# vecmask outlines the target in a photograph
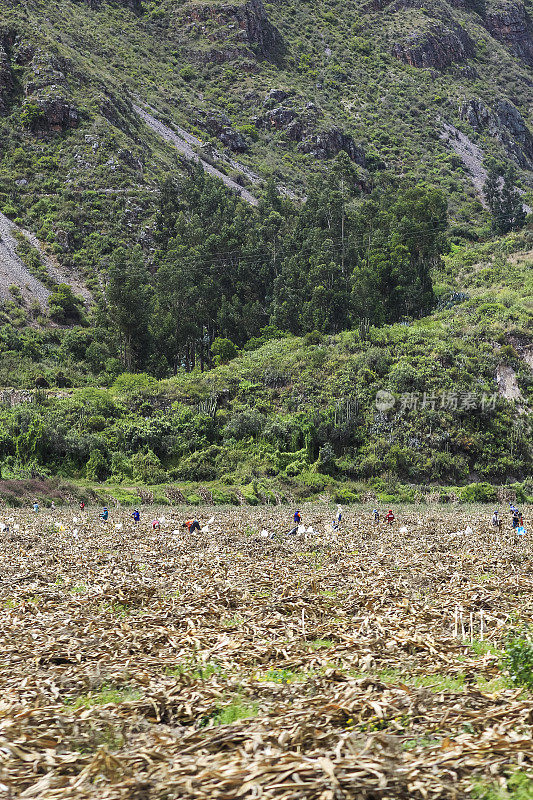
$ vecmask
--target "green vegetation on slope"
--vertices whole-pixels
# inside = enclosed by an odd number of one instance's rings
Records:
[[[384,493],[400,481],[413,484],[487,482],[525,479],[531,472],[531,414],[533,383],[527,357],[531,350],[531,270],[528,262],[500,250],[475,254],[488,262],[472,264],[469,252],[451,254],[438,280],[443,309],[419,321],[343,332],[333,336],[320,334],[271,340],[210,371],[179,372],[175,378],[158,382],[147,375],[121,375],[108,390],[85,388],[54,399],[53,392],[40,392],[34,404],[3,410],[1,454],[5,479],[47,469],[64,476],[129,483],[161,484],[171,481],[200,484],[218,481],[218,488],[241,486],[253,497],[259,483],[267,493],[283,484],[302,496],[314,496],[333,484],[344,483],[346,500],[355,499],[358,485],[370,480]],[[516,401],[496,392],[495,375],[504,367],[513,373],[520,396]],[[496,495],[489,486],[463,499],[491,501]],[[391,394],[385,407],[375,405],[379,390]],[[479,273],[495,282],[490,288],[476,286]],[[457,292],[458,275],[464,283],[462,295]]]
[[[529,261],[509,254],[529,245],[529,233],[491,244],[491,225],[461,160],[440,137],[445,122],[463,132],[483,150],[477,168],[502,171],[511,159],[520,169],[518,180],[528,190],[533,145],[528,123],[527,56],[491,29],[485,10],[431,3],[426,10],[395,6],[379,12],[329,0],[317,4],[205,3],[115,3],[31,2],[24,6],[3,0],[0,39],[0,211],[35,233],[71,277],[82,275],[95,301],[86,309],[67,284],[51,284],[46,321],[41,307],[25,305],[20,286],[10,286],[0,312],[0,384],[39,390],[32,405],[7,395],[0,446],[4,478],[55,472],[66,477],[160,484],[169,481],[218,481],[230,487],[284,481],[314,495],[332,481],[345,483],[346,497],[355,496],[358,480],[463,483],[525,479],[531,470],[531,271]],[[257,171],[259,208],[253,210],[166,145],[135,113],[134,103],[150,108],[168,126],[181,125],[203,141],[202,156],[247,186],[252,179],[241,167]],[[34,250],[19,240],[19,255],[31,273],[46,279]],[[307,201],[296,204],[275,190],[276,184],[295,189]],[[87,387],[55,398],[49,388]],[[446,225],[452,219],[450,254]],[[465,238],[479,243],[465,250]]]

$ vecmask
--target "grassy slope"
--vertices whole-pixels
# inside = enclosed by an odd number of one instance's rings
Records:
[[[438,462],[447,463],[447,482],[493,478],[531,473],[531,409],[533,402],[531,355],[531,334],[533,319],[533,276],[530,259],[511,252],[525,246],[527,238],[510,237],[499,245],[452,253],[447,262],[448,275],[439,276],[443,306],[449,291],[465,293],[465,299],[407,327],[402,325],[370,330],[366,337],[350,331],[314,344],[295,338],[270,343],[204,375],[183,376],[166,383],[173,395],[187,404],[219,392],[224,401],[218,424],[250,409],[263,416],[267,430],[274,416],[281,425],[317,412],[333,421],[328,434],[333,443],[344,423],[356,430],[355,446],[337,446],[337,477],[367,478],[391,470],[423,483],[445,478],[443,465],[440,477]],[[492,396],[496,390],[496,371],[503,364],[515,371],[522,396],[521,413],[515,403],[499,398],[495,411],[461,410],[461,398],[468,394]],[[402,410],[402,397],[413,392],[422,400],[424,393],[438,396],[437,409]],[[375,396],[380,388],[392,392],[397,402],[393,410],[383,415],[375,411]],[[234,473],[243,480],[261,469],[257,455],[243,460]],[[299,453],[294,456],[295,480],[314,482],[308,474],[308,457]],[[439,401],[443,393],[459,394],[459,409],[439,411]],[[358,409],[349,409],[346,402],[357,398]],[[509,444],[516,437],[514,449]]]
[[[136,118],[130,103],[147,103],[167,122],[173,121],[220,147],[220,142],[207,131],[202,115],[209,111],[226,112],[235,128],[249,124],[264,112],[263,99],[272,87],[283,87],[291,93],[286,103],[300,113],[310,101],[318,108],[315,131],[338,126],[363,145],[370,159],[366,181],[381,180],[383,166],[393,174],[438,185],[445,190],[457,231],[482,232],[487,219],[460,160],[439,139],[442,118],[476,136],[458,118],[458,107],[465,98],[481,96],[489,106],[499,97],[511,97],[528,120],[530,92],[526,66],[490,37],[474,12],[431,2],[423,9],[367,11],[362,4],[322,0],[311,5],[298,0],[264,7],[282,42],[269,58],[255,56],[230,14],[215,3],[146,2],[140,17],[121,5],[102,3],[98,10],[66,0],[51,4],[34,0],[25,6],[3,0],[0,9],[3,29],[13,30],[42,54],[44,60],[59,59],[67,80],[59,89],[80,110],[79,128],[47,137],[36,137],[22,128],[23,86],[31,78],[29,66],[14,65],[17,86],[0,127],[0,208],[35,231],[65,265],[81,268],[91,289],[97,294],[108,251],[119,243],[148,242],[160,177],[183,172],[183,164],[174,151]],[[448,16],[463,24],[476,45],[470,62],[479,77],[469,78],[459,64],[441,72],[417,69],[399,62],[390,52],[393,43]],[[240,160],[266,178],[270,176],[304,194],[310,177],[328,169],[328,163],[302,153],[281,132],[259,129]],[[219,11],[202,27],[191,28],[191,15],[201,4]],[[503,149],[488,136],[476,137],[486,153],[504,158]],[[209,54],[229,47],[233,58],[223,63],[211,63]],[[532,174],[523,171],[520,177],[526,190]],[[69,248],[63,246],[65,231],[70,237]]]
[[[474,59],[479,78],[472,80],[455,67],[441,74],[407,67],[389,55],[394,28],[414,30],[444,8],[363,13],[358,5],[331,2],[267,4],[267,13],[283,37],[285,52],[272,60],[255,58],[244,44],[232,43],[243,55],[226,64],[203,63],[198,54],[220,44],[184,38],[181,12],[187,15],[188,4],[170,17],[168,3],[145,3],[145,15],[138,17],[121,7],[104,4],[96,13],[83,4],[63,0],[56,4],[30,2],[27,18],[18,4],[0,3],[3,25],[15,27],[24,37],[66,61],[66,91],[82,112],[80,128],[53,137],[35,138],[21,127],[22,94],[15,95],[0,128],[4,153],[0,168],[0,197],[6,210],[34,229],[67,266],[70,262],[84,270],[89,284],[97,292],[107,252],[119,242],[138,242],[150,227],[158,176],[184,169],[178,158],[132,115],[129,100],[147,101],[162,115],[208,137],[196,124],[199,110],[224,110],[236,125],[247,123],[260,109],[267,90],[278,85],[291,90],[296,108],[311,100],[322,110],[321,126],[339,124],[394,171],[443,185],[457,221],[483,221],[483,212],[461,167],[438,140],[439,115],[456,123],[458,103],[465,96],[480,95],[488,102],[510,93],[526,117],[526,69],[480,27],[471,12],[453,10],[477,42]],[[492,417],[462,414],[395,414],[382,419],[375,417],[374,400],[377,389],[389,389],[396,395],[450,390],[492,392],[497,365],[505,362],[515,370],[525,404],[531,406],[531,375],[520,349],[531,327],[531,272],[528,260],[506,258],[505,249],[532,247],[526,240],[512,244],[478,246],[477,251],[454,251],[438,281],[440,291],[468,291],[470,299],[407,327],[397,326],[368,334],[346,333],[314,345],[291,339],[270,344],[206,375],[183,376],[160,387],[161,394],[193,405],[218,390],[223,394],[218,426],[251,407],[267,423],[275,417],[291,426],[294,417],[321,409],[325,415],[342,415],[345,397],[358,398],[357,434],[350,446],[338,446],[336,474],[356,480],[391,471],[419,481],[456,481],[505,475],[520,478],[531,469],[527,415],[521,415],[513,456],[505,461],[516,409],[505,402]],[[261,133],[242,160],[303,190],[306,179],[328,166],[300,153],[280,133]],[[229,457],[226,478],[238,484],[268,475],[273,463],[270,450],[250,456],[255,446],[242,441],[228,445],[218,458]],[[301,440],[274,464],[284,474],[293,461],[291,481],[310,471],[317,447],[304,454]],[[64,253],[56,235],[60,229],[71,233],[71,249]],[[487,151],[502,155],[493,141],[482,141]],[[142,163],[136,166],[119,154],[125,150]],[[27,77],[23,68],[17,68],[18,81]],[[189,63],[193,69],[184,78],[182,70]]]
[[[476,12],[449,7],[446,3],[428,3],[425,8],[369,12],[362,3],[322,0],[311,5],[300,1],[266,4],[267,16],[280,34],[282,45],[268,58],[256,58],[247,43],[240,40],[231,15],[222,11],[204,25],[191,29],[191,13],[202,4],[220,10],[221,4],[176,3],[172,0],[145,3],[141,17],[123,7],[103,3],[98,11],[66,0],[51,5],[32,0],[27,18],[19,5],[0,3],[4,25],[13,25],[46,51],[66,59],[69,65],[69,90],[87,115],[80,130],[44,149],[59,152],[60,171],[78,167],[70,177],[76,189],[128,188],[133,195],[152,173],[163,174],[173,159],[156,137],[136,122],[125,106],[121,106],[117,127],[112,128],[102,116],[102,100],[107,93],[114,100],[149,102],[163,118],[180,123],[206,140],[212,139],[200,118],[204,111],[226,112],[236,126],[248,124],[263,111],[263,99],[271,87],[282,87],[292,92],[288,102],[299,112],[311,101],[319,108],[316,130],[338,125],[395,174],[409,175],[439,184],[448,192],[452,212],[459,224],[483,221],[483,212],[461,163],[439,140],[442,118],[462,126],[457,114],[460,102],[469,97],[480,96],[490,105],[497,98],[511,96],[527,119],[530,93],[526,67],[486,33]],[[459,64],[442,72],[412,68],[398,61],[391,53],[392,44],[445,18],[462,24],[476,44],[470,62],[479,77],[469,78]],[[282,132],[259,131],[257,141],[249,141],[251,151],[240,158],[264,176],[274,175],[303,193],[309,176],[327,167],[310,155],[301,154]],[[122,162],[111,173],[106,162],[123,146],[145,160],[147,175],[133,174]],[[234,57],[222,64],[210,63],[208,54],[229,47]],[[479,142],[489,155],[504,156],[494,139],[482,136]],[[88,133],[102,138],[102,146],[95,157],[85,138]],[[28,195],[36,186],[15,193],[25,195],[25,206],[33,204]],[[17,131],[17,103],[9,124]],[[521,174],[526,189],[532,175]],[[150,206],[149,199],[141,194],[142,206]]]
[[[77,478],[79,494],[95,490],[98,497],[112,496],[124,503],[135,503],[144,497],[162,501],[198,503],[207,498],[219,503],[317,497],[329,494],[343,501],[377,494],[383,502],[407,501],[423,496],[437,497],[435,486],[462,486],[478,482],[502,483],[524,481],[524,496],[531,496],[533,381],[532,377],[533,273],[529,256],[531,234],[509,236],[499,244],[451,253],[442,275],[437,276],[442,308],[429,317],[411,324],[348,332],[318,340],[294,338],[273,341],[207,373],[182,374],[168,381],[142,383],[133,378],[129,391],[124,383],[94,397],[71,390],[72,400],[49,400],[43,409],[45,427],[61,431],[60,415],[67,415],[69,427],[85,439],[90,428],[91,447],[117,448],[125,435],[139,442],[136,453],[145,441],[162,459],[154,472],[142,479],[127,473],[128,458],[123,459],[125,474],[112,473],[107,486],[81,480],[85,472],[58,471],[68,479]],[[480,409],[481,396],[492,397],[497,390],[496,374],[503,365],[514,371],[522,398],[519,403],[499,397],[494,408]],[[207,444],[192,444],[205,423],[185,429],[176,420],[189,409],[204,413],[214,395],[220,399]],[[379,390],[391,391],[396,401],[394,408],[382,414],[374,404]],[[470,494],[468,489],[443,492],[467,501],[496,499],[496,493]],[[436,409],[420,407],[424,394],[437,397]],[[403,408],[403,398],[415,395],[420,403],[417,409]],[[161,454],[173,437],[179,442],[170,449],[181,456]],[[464,397],[475,396],[475,408],[462,407]],[[458,396],[458,409],[449,408],[449,394]],[[81,402],[86,411],[83,420],[76,410]],[[168,494],[164,482],[179,485]],[[333,452],[327,457],[327,444],[333,445]],[[444,393],[446,408],[439,408]],[[455,302],[446,302],[455,291]]]

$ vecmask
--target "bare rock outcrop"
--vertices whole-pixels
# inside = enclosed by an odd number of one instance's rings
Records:
[[[10,98],[15,90],[15,81],[12,66],[12,49],[17,35],[15,30],[0,28],[0,113],[6,113]]]
[[[289,97],[289,92],[283,89],[277,88],[272,88],[269,92],[264,102],[265,107],[270,108],[273,104],[277,104],[282,103]]]
[[[446,69],[454,63],[463,62],[474,53],[474,47],[467,33],[458,25],[450,27],[436,21],[427,29],[414,31],[401,42],[395,42],[392,48],[393,55],[400,60],[414,67],[421,68],[432,68],[440,70]]]
[[[199,123],[204,125],[210,133],[217,137],[225,146],[235,152],[245,152],[248,148],[248,144],[246,139],[243,134],[233,128],[230,119],[224,114],[218,114],[207,112]]]
[[[316,159],[326,159],[336,155],[341,151],[345,151],[353,161],[362,166],[366,166],[366,159],[363,149],[356,144],[352,137],[336,127],[323,130],[317,130],[317,119],[320,112],[314,104],[308,104],[301,113],[297,113],[294,109],[287,106],[279,106],[266,112],[262,116],[252,119],[257,129],[283,131],[288,139],[298,143],[299,152],[312,154]]]
[[[487,7],[484,23],[488,31],[496,40],[509,47],[512,52],[527,63],[533,66],[533,25],[523,3],[518,0],[499,0]]]
[[[245,24],[248,39],[251,44],[256,47],[258,52],[262,55],[266,56],[275,48],[278,42],[279,34],[268,19],[263,5],[262,0],[249,0],[244,6],[244,10],[235,15],[241,27]]]
[[[262,0],[248,0],[244,3],[220,4],[203,4],[187,6],[182,15],[177,19],[179,35],[186,37],[185,42],[189,48],[195,39],[204,39],[214,44],[224,42],[225,46],[221,49],[214,47],[211,53],[202,53],[202,60],[212,60],[219,64],[247,53],[267,57],[279,48],[282,42],[281,35],[268,19]]]
[[[362,148],[356,145],[352,137],[335,127],[330,129],[308,136],[299,144],[298,149],[304,153],[309,153],[318,159],[326,159],[334,156],[343,151],[347,153],[351,160],[363,167],[367,164],[365,154]]]
[[[256,126],[274,130],[285,130],[293,123],[297,116],[295,111],[293,109],[286,106],[279,106],[270,110],[261,117],[256,119]]]
[[[73,103],[59,93],[53,91],[46,96],[44,95],[32,98],[33,102],[40,112],[36,116],[34,131],[43,132],[49,131],[60,132],[69,128],[76,128],[79,122],[79,112]]]
[[[22,40],[15,49],[15,61],[24,68],[22,83],[25,98],[23,112],[27,127],[35,133],[58,132],[78,126],[79,112],[75,103],[70,94],[68,83],[69,62],[50,53],[36,48]]]
[[[520,166],[525,169],[533,169],[533,134],[518,109],[508,99],[499,99],[492,108],[488,108],[480,98],[473,98],[464,102],[460,109],[460,116],[475,130],[480,133],[484,132],[499,141],[510,157]]]

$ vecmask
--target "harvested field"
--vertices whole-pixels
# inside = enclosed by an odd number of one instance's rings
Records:
[[[185,515],[161,509],[162,531],[151,531],[154,508],[135,529],[128,511],[112,510],[107,527],[98,521],[98,512],[4,510],[0,520],[10,528],[1,532],[1,601],[0,796],[57,800],[72,798],[146,799],[217,798],[408,800],[469,797],[473,781],[504,780],[516,767],[527,774],[533,765],[533,698],[529,691],[513,684],[501,661],[505,642],[533,617],[532,545],[529,537],[516,542],[507,529],[500,536],[489,528],[490,508],[475,511],[410,509],[391,527],[372,525],[369,509],[348,509],[339,534],[324,530],[332,512],[325,506],[306,509],[303,522],[317,530],[287,538],[292,511],[285,508],[204,509],[197,513],[203,522],[216,513],[208,532],[185,534],[179,525]],[[261,536],[261,530],[278,533],[274,539]]]

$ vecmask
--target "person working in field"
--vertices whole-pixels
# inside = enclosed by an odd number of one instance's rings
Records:
[[[374,508],[373,513],[373,518],[374,524],[378,524],[380,521],[380,515],[378,510]]]
[[[385,521],[386,519],[388,525],[392,525],[395,520],[395,516],[390,508],[389,510],[386,516],[385,517]]]
[[[109,512],[107,507],[104,507],[100,515],[100,517],[104,523],[107,523],[109,518]]]
[[[523,520],[521,512],[515,507],[510,504],[511,516],[511,525],[513,529],[523,526]]]
[[[132,515],[133,520],[136,525],[140,520],[140,513],[138,509],[135,509]]]
[[[502,521],[499,515],[499,514],[498,510],[495,510],[492,517],[491,522],[492,527],[496,527],[500,532],[502,528]]]
[[[200,524],[199,522],[196,518],[185,521],[182,526],[183,527],[187,527],[189,533],[193,533],[195,530],[200,531]]]
[[[293,526],[289,532],[289,535],[295,535],[298,531],[298,527],[300,526],[301,522],[301,515],[299,510],[294,511],[293,522]]]

